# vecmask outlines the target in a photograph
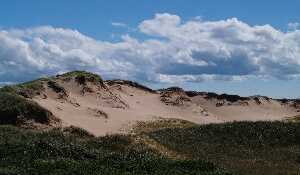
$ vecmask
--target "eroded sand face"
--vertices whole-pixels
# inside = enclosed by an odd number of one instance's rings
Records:
[[[192,97],[188,97],[181,88],[168,90],[170,91],[161,91],[151,92],[144,89],[126,84],[121,81],[109,85],[107,82],[102,85],[87,82],[84,84],[80,84],[73,79],[66,81],[56,81],[65,89],[65,93],[56,92],[45,84],[45,93],[33,99],[42,106],[50,110],[53,114],[61,119],[63,127],[72,125],[81,127],[97,136],[114,133],[128,133],[133,125],[136,121],[146,121],[155,120],[159,118],[175,118],[187,120],[199,124],[217,123],[221,122],[249,120],[253,121],[262,120],[280,120],[288,116],[299,115],[299,109],[291,106],[291,104],[283,104],[279,101],[271,99],[266,99],[262,97],[256,97],[260,100],[254,99],[242,100],[233,103],[227,100],[211,99],[207,99],[205,95],[197,95]]]

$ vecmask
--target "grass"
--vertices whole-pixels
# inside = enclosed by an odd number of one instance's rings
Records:
[[[76,80],[77,81],[80,83],[84,78],[84,80],[93,81],[96,79],[97,79],[102,81],[102,78],[98,75],[88,72],[84,71],[80,71],[76,70],[74,71],[68,72],[64,74],[60,75],[56,75],[55,77],[50,77],[53,78],[58,78],[65,81],[68,81],[71,80],[74,76]]]
[[[138,133],[149,131],[153,131],[160,130],[168,128],[181,127],[179,128],[186,127],[196,126],[198,124],[185,120],[173,118],[169,118],[165,119],[164,118],[160,118],[160,119],[153,121],[143,122],[145,121],[138,121],[136,125],[133,128],[133,132]]]
[[[26,98],[33,98],[34,96],[41,95],[44,90],[43,84],[45,83],[55,91],[57,92],[61,92],[65,93],[65,92],[64,88],[57,83],[57,80],[69,81],[74,77],[77,82],[82,84],[84,81],[88,81],[92,82],[96,81],[101,84],[102,80],[100,76],[95,74],[83,71],[72,71],[61,75],[57,75],[49,78],[41,78],[31,81],[28,82],[15,85],[10,85],[0,88],[0,92],[5,92],[13,94],[22,96]]]
[[[145,133],[166,147],[176,152],[183,154],[193,160],[200,160],[212,162],[218,165],[242,174],[277,174],[300,173],[300,123],[285,122],[276,122],[237,122],[221,124],[215,124],[203,125],[185,128],[169,128],[157,131]]]
[[[30,120],[34,120],[35,122],[43,124],[50,124],[53,120],[57,120],[56,119],[51,112],[37,104],[37,103],[30,101],[20,96],[4,92],[0,92],[0,124],[9,124],[17,126],[21,126],[26,124],[26,122]]]
[[[12,126],[0,126],[0,173],[37,174],[208,174],[212,175],[216,174],[234,174],[213,164],[198,160],[175,161],[164,157],[155,151],[147,148],[139,149],[135,146],[131,135],[109,135],[102,137],[95,137],[87,133],[82,129],[74,127],[67,129],[69,131],[64,131],[58,128],[47,131],[39,132],[26,131]]]
[[[130,86],[131,87],[135,87],[135,88],[143,90],[151,93],[155,93],[155,91],[151,89],[136,82],[134,82],[127,80],[117,79],[113,79],[115,80],[109,80],[105,81],[107,84],[111,86],[115,84],[126,85]]]
[[[51,80],[50,79],[47,83],[49,87],[53,89],[56,93],[60,93],[61,92],[66,94],[66,92],[64,88],[55,81]]]
[[[23,83],[16,85],[11,85],[5,86],[1,88],[0,87],[0,92],[5,92],[13,94],[22,96],[26,98],[31,98],[37,95],[40,95],[43,90],[43,82],[45,82],[49,80],[45,78],[41,78],[36,80],[24,83]]]
[[[288,117],[287,116],[284,120],[284,121],[291,122],[300,122],[300,115],[296,115],[298,116]]]

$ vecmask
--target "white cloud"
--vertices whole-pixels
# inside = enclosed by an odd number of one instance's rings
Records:
[[[132,79],[130,80],[170,83],[195,82],[221,80],[230,81],[242,81],[250,77],[265,78],[292,79],[299,78],[300,72],[300,30],[283,33],[269,25],[257,26],[251,26],[235,18],[218,21],[205,21],[195,18],[187,22],[182,22],[178,15],[164,14],[156,14],[154,19],[142,21],[139,27],[141,33],[158,38],[162,36],[162,39],[148,39],[141,41],[127,34],[121,36],[122,41],[118,43],[103,42],[83,35],[75,30],[56,28],[49,26],[36,27],[20,30],[0,30],[0,82],[20,82],[39,77],[42,75],[47,76],[76,69],[86,70],[98,73],[106,79],[115,78]],[[120,23],[110,23],[115,26],[124,26]]]
[[[202,22],[203,20],[203,16],[196,16],[192,18],[192,20]]]
[[[128,32],[136,32],[136,28],[133,28],[131,27],[127,24],[125,24],[117,22],[111,22],[111,25],[117,27],[125,28],[127,31]]]
[[[144,33],[152,35],[156,35],[166,37],[171,37],[177,35],[178,35],[178,28],[180,24],[180,19],[179,17],[175,15],[171,15],[166,13],[162,14],[157,14],[155,15],[155,19],[150,20],[146,20],[144,21],[139,25],[139,29]]]
[[[120,27],[127,27],[127,25],[122,23],[115,22],[111,22],[112,27],[113,26]]]
[[[293,23],[289,23],[288,26],[289,29],[297,30],[297,29],[299,25],[299,23],[297,22]]]

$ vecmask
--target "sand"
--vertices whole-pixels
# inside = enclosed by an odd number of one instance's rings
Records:
[[[80,127],[92,133],[97,136],[102,136],[107,134],[122,133],[129,133],[133,125],[138,121],[149,121],[161,118],[176,118],[190,121],[198,124],[221,123],[219,122],[240,121],[249,120],[253,121],[262,120],[280,120],[285,117],[299,115],[299,109],[292,107],[288,104],[284,104],[275,100],[267,100],[261,97],[259,105],[255,100],[251,100],[240,102],[230,103],[223,100],[211,99],[206,99],[200,95],[192,97],[188,97],[182,93],[168,93],[170,96],[163,100],[162,94],[158,92],[154,93],[135,87],[124,84],[117,84],[109,85],[105,83],[105,87],[100,88],[92,84],[85,84],[85,86],[79,84],[73,79],[67,82],[61,81],[57,82],[65,89],[66,93],[57,93],[45,84],[45,93],[32,99],[42,106],[50,110],[54,115],[62,120],[62,126],[64,127],[72,125]],[[222,103],[222,106],[217,107],[216,103]]]

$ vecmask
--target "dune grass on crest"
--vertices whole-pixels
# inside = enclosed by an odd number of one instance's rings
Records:
[[[185,128],[171,128],[145,133],[166,147],[172,150],[185,155],[194,160],[200,160],[212,162],[218,165],[239,173],[252,174],[279,174],[300,173],[300,123],[290,122],[237,122],[221,124],[216,124],[202,125]]]
[[[67,81],[71,80],[71,78],[75,77],[77,79],[81,77],[85,77],[86,79],[91,81],[95,79],[97,79],[102,80],[102,79],[99,75],[84,71],[80,71],[77,70],[69,72],[59,75],[54,76],[56,77],[50,77],[53,79],[57,78],[61,79],[65,81]]]
[[[41,78],[39,79],[38,79],[24,83],[19,84],[15,85],[8,85],[1,88],[0,87],[0,92],[4,92],[22,96],[26,98],[32,98],[33,96],[40,95],[43,90],[43,83],[49,80],[46,78]]]
[[[14,85],[8,85],[1,88],[0,87],[0,92],[4,92],[22,96],[26,98],[31,98],[37,95],[40,95],[44,90],[43,83],[47,83],[49,87],[53,88],[53,90],[60,92],[64,90],[56,81],[59,79],[66,81],[72,80],[70,79],[74,77],[78,81],[83,78],[89,81],[94,81],[92,80],[97,79],[101,80],[100,76],[89,72],[81,71],[72,71],[61,75],[58,75],[47,78],[41,78],[31,81]]]

